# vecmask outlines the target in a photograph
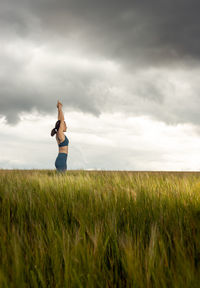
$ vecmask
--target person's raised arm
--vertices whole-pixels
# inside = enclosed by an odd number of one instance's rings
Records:
[[[63,120],[64,122],[64,115],[62,110],[62,106],[61,102],[58,101],[57,103],[58,113],[58,120],[62,121]]]

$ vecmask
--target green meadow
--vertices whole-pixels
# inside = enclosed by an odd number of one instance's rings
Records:
[[[199,287],[200,283],[200,172],[146,172],[69,170],[64,174],[59,174],[54,170],[0,170],[0,288],[13,287],[17,288],[30,287],[141,287]]]

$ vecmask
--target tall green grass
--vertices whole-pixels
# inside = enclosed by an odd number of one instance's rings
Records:
[[[82,170],[68,171],[63,175],[51,170],[0,170],[0,287],[101,287],[199,287],[200,279],[200,173],[145,172],[87,171]]]

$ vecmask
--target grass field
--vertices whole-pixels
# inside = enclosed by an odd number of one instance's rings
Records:
[[[0,170],[0,287],[95,287],[200,287],[200,173],[168,172],[145,172],[87,171],[81,170],[69,171],[64,175],[60,175],[54,170]]]

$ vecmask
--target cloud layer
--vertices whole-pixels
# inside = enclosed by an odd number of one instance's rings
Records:
[[[44,114],[52,114],[55,110],[57,98],[61,100],[68,111],[80,111],[100,117],[101,113],[121,112],[130,116],[148,115],[153,118],[163,121],[169,124],[186,123],[200,124],[198,115],[199,99],[199,79],[198,81],[200,52],[199,31],[200,23],[199,13],[200,3],[194,0],[144,1],[104,1],[92,1],[36,0],[32,1],[18,0],[5,2],[0,0],[0,39],[2,44],[0,48],[0,82],[1,86],[0,97],[0,114],[6,116],[8,123],[12,125],[20,121],[19,114],[23,112],[30,112],[35,109]]]
[[[69,112],[66,116],[68,128],[67,135],[69,139],[69,153],[67,163],[68,170],[75,169],[132,170],[165,170],[187,170],[191,171],[200,170],[200,156],[199,152],[200,139],[193,126],[189,124],[179,124],[176,126],[167,125],[162,122],[154,121],[146,117],[128,117],[124,114],[118,113],[111,114],[107,113],[103,113],[97,118],[92,115],[85,114],[80,112]],[[1,131],[0,138],[0,147],[1,151],[0,164],[0,168],[7,169],[55,169],[54,163],[58,152],[58,148],[55,137],[50,137],[50,132],[54,124],[55,114],[48,116],[42,116],[35,112],[33,114],[23,113],[20,114],[21,122],[15,127],[10,127],[3,121],[0,122]]]

